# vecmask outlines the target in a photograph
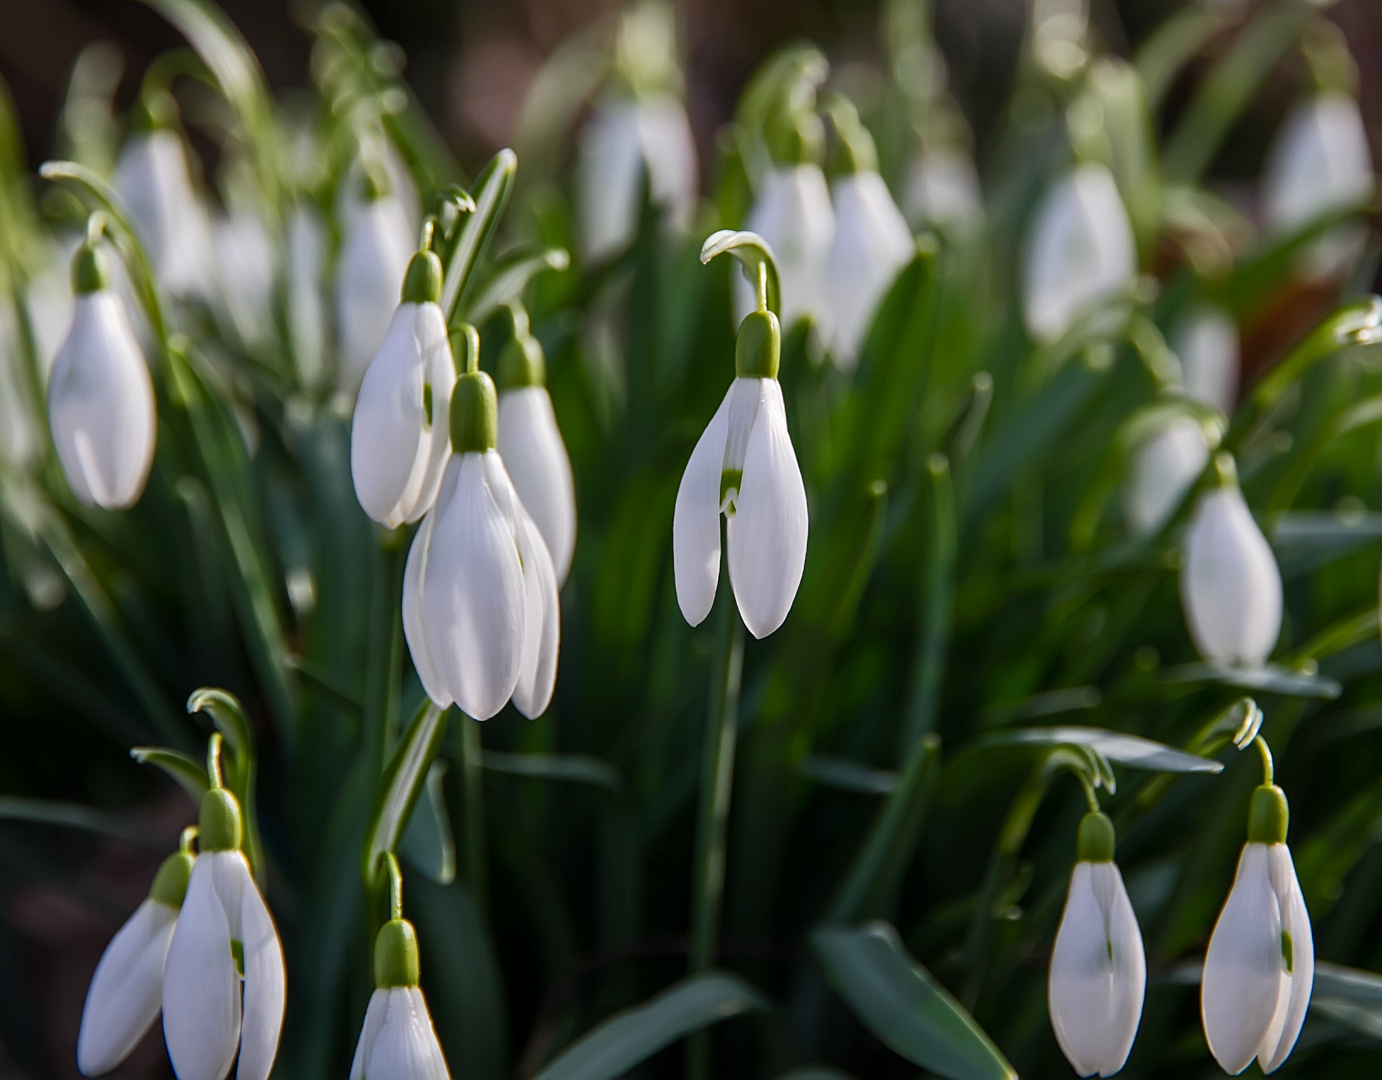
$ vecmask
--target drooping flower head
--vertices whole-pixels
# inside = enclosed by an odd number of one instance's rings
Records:
[[[374,958],[376,988],[371,997],[350,1071],[350,1080],[449,1080],[449,1072],[419,982],[420,969],[417,940],[414,925],[398,916],[385,923],[377,935]]]

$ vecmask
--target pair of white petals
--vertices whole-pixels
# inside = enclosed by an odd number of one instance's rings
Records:
[[[546,710],[554,689],[560,638],[560,615],[557,579],[548,549],[536,524],[520,501],[497,450],[453,454],[446,467],[438,497],[416,534],[406,565],[403,587],[403,626],[414,665],[429,697],[442,708],[454,703],[474,719],[483,720],[495,715],[511,699],[522,714],[534,719]]]
[[[1254,668],[1262,666],[1273,649],[1281,630],[1283,602],[1281,575],[1273,553],[1237,486],[1231,486],[1209,491],[1201,497],[1185,535],[1180,580],[1180,594],[1190,634],[1205,661],[1228,666]]]
[[[737,377],[691,454],[679,487],[674,510],[673,535],[675,583],[680,608],[690,625],[699,625],[710,612],[717,589],[721,563],[720,514],[725,512],[730,583],[744,624],[759,639],[776,630],[787,617],[801,580],[807,544],[808,514],[803,480],[787,428],[783,395],[777,379]],[[741,473],[735,486],[722,492],[725,474]]]
[[[1098,304],[1129,292],[1136,276],[1136,250],[1131,224],[1111,172],[1100,164],[1080,164],[1049,189],[1037,209],[1026,253],[1023,311],[1028,330],[1038,342],[1051,342],[1061,337],[1078,318],[1092,311]]]
[[[366,370],[387,335],[398,301],[399,292],[415,249],[415,232],[402,201],[394,194],[387,194],[362,204],[345,219],[343,241],[336,268],[336,299],[341,370],[339,376],[342,389],[352,394],[359,388]]]
[[[152,464],[156,437],[156,414],[154,392],[148,366],[129,323],[125,303],[109,288],[75,297],[71,327],[55,361],[48,388],[49,427],[60,464],[75,495],[86,504],[114,510],[131,507],[141,496]]]
[[[1227,1073],[1237,1075],[1256,1059],[1264,1072],[1271,1073],[1288,1058],[1301,1030],[1311,995],[1315,965],[1311,924],[1287,845],[1249,842],[1242,850],[1233,886],[1211,936],[1202,976],[1201,1008],[1205,1034],[1213,1056]]]
[[[380,987],[372,993],[348,1080],[449,1080],[449,1073],[422,991],[416,986],[406,987]]]
[[[1140,1022],[1146,985],[1146,961],[1140,931],[1118,867],[1112,862],[1079,861],[1075,866],[1062,919],[1055,941],[1048,976],[1048,1007],[1053,1029],[1063,1053],[1080,1076],[1109,1076],[1121,1070],[1130,1052]]]

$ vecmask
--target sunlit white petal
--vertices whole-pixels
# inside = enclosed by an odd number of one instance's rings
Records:
[[[845,369],[855,366],[879,305],[898,274],[915,252],[914,240],[882,177],[875,171],[862,171],[840,178],[831,186],[837,223],[828,268],[829,298],[832,307],[833,355]]]
[[[686,620],[693,626],[699,625],[711,611],[717,587],[721,559],[720,535],[721,481],[726,454],[732,386],[694,448],[680,482],[674,509],[673,530],[674,578],[679,605]]]
[[[234,871],[243,877],[240,908],[240,939],[243,947],[244,969],[243,1015],[237,1080],[267,1080],[277,1052],[286,1001],[286,978],[283,953],[273,921],[241,855],[232,852]]]
[[[192,187],[185,146],[177,133],[165,128],[133,134],[122,149],[115,173],[115,185],[145,246],[162,287],[174,295],[211,298],[212,239],[209,218],[201,200]]]
[[[358,1069],[352,1067],[351,1080],[448,1080],[449,1075],[423,995],[418,987],[394,987],[375,990],[356,1054]]]
[[[409,262],[414,251],[414,235],[405,210],[397,198],[387,195],[364,204],[349,220],[337,266],[336,298],[342,366],[341,385],[349,391],[359,387],[367,366],[384,339],[395,310]]]
[[[460,467],[461,457],[453,455],[449,460],[434,507],[424,518],[415,536],[406,562],[402,590],[402,619],[405,637],[415,669],[428,696],[440,707],[445,708],[454,700],[431,657],[423,612],[425,600],[423,585],[425,580],[430,542],[436,521],[451,501]]]
[[[1265,1073],[1271,1073],[1283,1063],[1292,1051],[1301,1030],[1312,992],[1315,966],[1312,927],[1288,847],[1284,844],[1267,845],[1268,877],[1280,911],[1282,935],[1288,935],[1291,943],[1291,962],[1283,977],[1289,986],[1284,1001],[1278,1000],[1278,1011],[1259,1051],[1259,1063]]]
[[[523,505],[531,515],[547,545],[559,585],[564,582],[570,567],[576,536],[576,509],[571,464],[555,418],[549,394],[545,387],[531,386],[505,391],[498,396],[498,451]]]
[[[760,234],[770,244],[776,259],[782,295],[779,315],[783,330],[788,331],[799,318],[810,316],[828,336],[829,328],[826,271],[835,231],[835,215],[823,173],[817,165],[805,163],[772,168],[763,178],[745,228]],[[756,306],[756,293],[740,273],[735,275],[734,295],[736,324]]]
[[[241,985],[231,950],[231,928],[216,885],[215,860],[222,852],[199,855],[192,868],[187,891],[167,956],[162,997],[164,1034],[172,1064],[180,1080],[224,1080],[235,1058],[240,1038],[241,1010]]]

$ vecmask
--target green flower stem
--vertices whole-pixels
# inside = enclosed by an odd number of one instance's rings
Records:
[[[467,883],[473,899],[483,918],[487,911],[487,853],[483,798],[483,773],[480,723],[462,713],[458,709],[461,747],[465,813],[465,846],[467,870]]]
[[[944,674],[946,652],[951,629],[954,583],[958,550],[958,529],[955,497],[948,459],[943,454],[933,453],[926,462],[930,503],[927,516],[929,526],[921,592],[920,617],[921,630],[912,667],[913,681],[906,716],[902,754],[905,761],[920,740],[934,728],[937,704]]]
[[[374,566],[369,635],[369,660],[366,672],[364,714],[366,726],[366,743],[372,777],[380,775],[398,737],[402,664],[402,580],[407,551],[406,534],[403,530],[380,530],[379,547]]]

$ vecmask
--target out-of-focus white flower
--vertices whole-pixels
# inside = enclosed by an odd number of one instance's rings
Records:
[[[904,194],[904,208],[908,221],[915,226],[930,226],[961,235],[967,234],[983,222],[984,214],[981,189],[973,161],[967,153],[957,148],[938,148],[922,152],[913,160],[908,170]]]
[[[1211,1051],[1223,1070],[1236,1076],[1255,1059],[1266,1074],[1275,1071],[1290,1054],[1302,1027],[1312,991],[1315,963],[1310,919],[1286,843],[1287,815],[1286,798],[1279,787],[1264,784],[1254,792],[1248,838],[1239,860],[1234,884],[1212,933],[1202,973],[1201,1006],[1204,1031]]]
[[[1201,425],[1184,415],[1172,417],[1162,428],[1133,448],[1123,492],[1123,507],[1128,526],[1135,535],[1143,535],[1156,531],[1169,517],[1209,461],[1209,450]]]
[[[1102,165],[1083,163],[1054,183],[1038,207],[1026,254],[1024,297],[1024,316],[1029,331],[1038,341],[1049,342],[1060,338],[1078,318],[1099,303],[1129,291],[1136,275],[1136,251],[1131,225],[1111,173]]]
[[[1270,654],[1280,632],[1282,616],[1282,585],[1280,572],[1270,546],[1257,525],[1236,482],[1232,457],[1220,453],[1215,460],[1221,485],[1201,496],[1185,536],[1180,581],[1181,599],[1191,637],[1202,657],[1212,663],[1244,667],[1260,667]]]
[[[415,234],[421,224],[422,208],[418,189],[406,162],[392,141],[380,134],[366,136],[338,186],[334,209],[335,218],[347,227],[354,216],[369,205],[371,182],[369,175],[373,170],[402,207],[411,232]],[[310,142],[307,151],[319,155],[323,152]]]
[[[449,1074],[424,997],[418,985],[419,962],[415,932],[411,923],[398,917],[385,924],[378,935],[375,952],[376,988],[371,997],[351,1068],[349,1080],[449,1080]]]
[[[403,289],[403,298],[394,315],[386,337],[368,367],[357,398],[352,425],[351,464],[357,499],[371,518],[390,528],[420,519],[435,500],[450,447],[448,421],[455,370],[444,317],[439,304],[443,270],[436,255],[425,250],[414,255]]]
[[[799,318],[810,317],[828,336],[830,327],[827,291],[827,268],[835,232],[835,215],[823,171],[813,162],[775,165],[762,179],[745,228],[762,236],[774,250],[781,288],[781,324],[789,329]],[[757,306],[752,286],[736,275],[734,299],[736,317],[740,322]]]
[[[560,614],[556,573],[540,531],[516,494],[496,447],[497,404],[492,380],[474,367],[471,356],[453,391],[451,417],[451,453],[437,499],[417,532],[406,564],[403,588],[403,624],[412,659],[425,690],[439,707],[455,703],[471,717],[482,721],[496,714],[510,698],[521,713],[533,719],[545,711],[553,693],[559,648]]]
[[[559,587],[565,582],[571,563],[576,537],[576,508],[572,469],[545,383],[545,359],[540,342],[528,332],[525,318],[516,317],[515,334],[501,358],[497,446],[523,507],[530,513],[549,549]]]
[[[698,186],[696,147],[682,101],[667,92],[630,99],[611,98],[597,103],[581,134],[577,179],[577,213],[582,255],[591,264],[624,251],[633,240],[638,222],[640,189],[646,175],[649,202],[663,211],[666,221],[678,230],[687,228],[694,212]]]
[[[414,232],[399,198],[386,192],[366,203],[345,221],[345,234],[337,264],[336,297],[341,364],[340,385],[348,392],[354,392],[359,386],[369,362],[382,343],[387,332],[414,247]]]
[[[286,982],[283,955],[276,929],[240,848],[242,828],[238,804],[225,788],[213,788],[203,796],[199,821],[199,854],[193,866],[183,904],[168,950],[162,990],[163,1027],[169,1055],[179,1080],[224,1080],[238,1054],[237,1080],[267,1080],[277,1051],[285,1004]]]
[[[261,217],[252,211],[240,209],[219,218],[214,225],[215,253],[220,288],[218,300],[240,340],[252,348],[273,337],[273,297],[275,282],[275,259],[273,241]]]
[[[801,580],[808,537],[808,510],[802,476],[788,432],[782,390],[776,378],[780,353],[780,328],[770,310],[751,313],[741,325],[736,353],[736,376],[722,403],[694,448],[681,480],[674,509],[673,540],[676,591],[683,615],[693,627],[702,622],[711,610],[718,585],[721,558],[720,516],[725,515],[730,583],[744,624],[759,639],[779,628],[789,612]]]
[[[75,495],[85,503],[113,510],[131,507],[142,494],[153,459],[156,435],[155,399],[148,367],[128,321],[125,304],[111,288],[105,254],[99,247],[82,246],[73,260],[73,286],[76,296],[71,327],[55,361],[48,391],[49,427],[60,464]]]
[[[317,212],[306,204],[298,203],[290,214],[287,227],[287,308],[290,338],[299,376],[305,386],[319,385],[324,372],[327,316],[324,295],[324,272],[326,245],[326,228]]]
[[[1088,813],[1080,826],[1079,859],[1073,871],[1066,904],[1053,949],[1048,976],[1048,1010],[1057,1041],[1076,1073],[1109,1077],[1123,1068],[1134,1041],[1142,1012],[1146,979],[1145,955],[1140,931],[1117,864],[1113,863],[1114,829],[1105,814]]]
[[[832,309],[833,353],[838,365],[846,370],[854,369],[880,304],[899,273],[916,252],[915,242],[910,230],[880,174],[868,168],[842,176],[832,183],[836,225],[828,267],[829,297]]]
[[[1181,362],[1187,396],[1212,407],[1226,415],[1232,414],[1238,386],[1240,359],[1237,326],[1229,315],[1220,308],[1206,306],[1197,309],[1175,326],[1170,336],[1172,348]]]
[[[1320,93],[1299,103],[1287,119],[1270,152],[1263,180],[1263,218],[1270,231],[1287,234],[1326,213],[1364,204],[1374,194],[1375,178],[1363,120],[1356,101],[1346,93]],[[1321,279],[1342,275],[1356,258],[1366,237],[1361,227],[1344,226],[1330,231],[1311,245],[1303,259],[1302,269],[1310,278]]]

